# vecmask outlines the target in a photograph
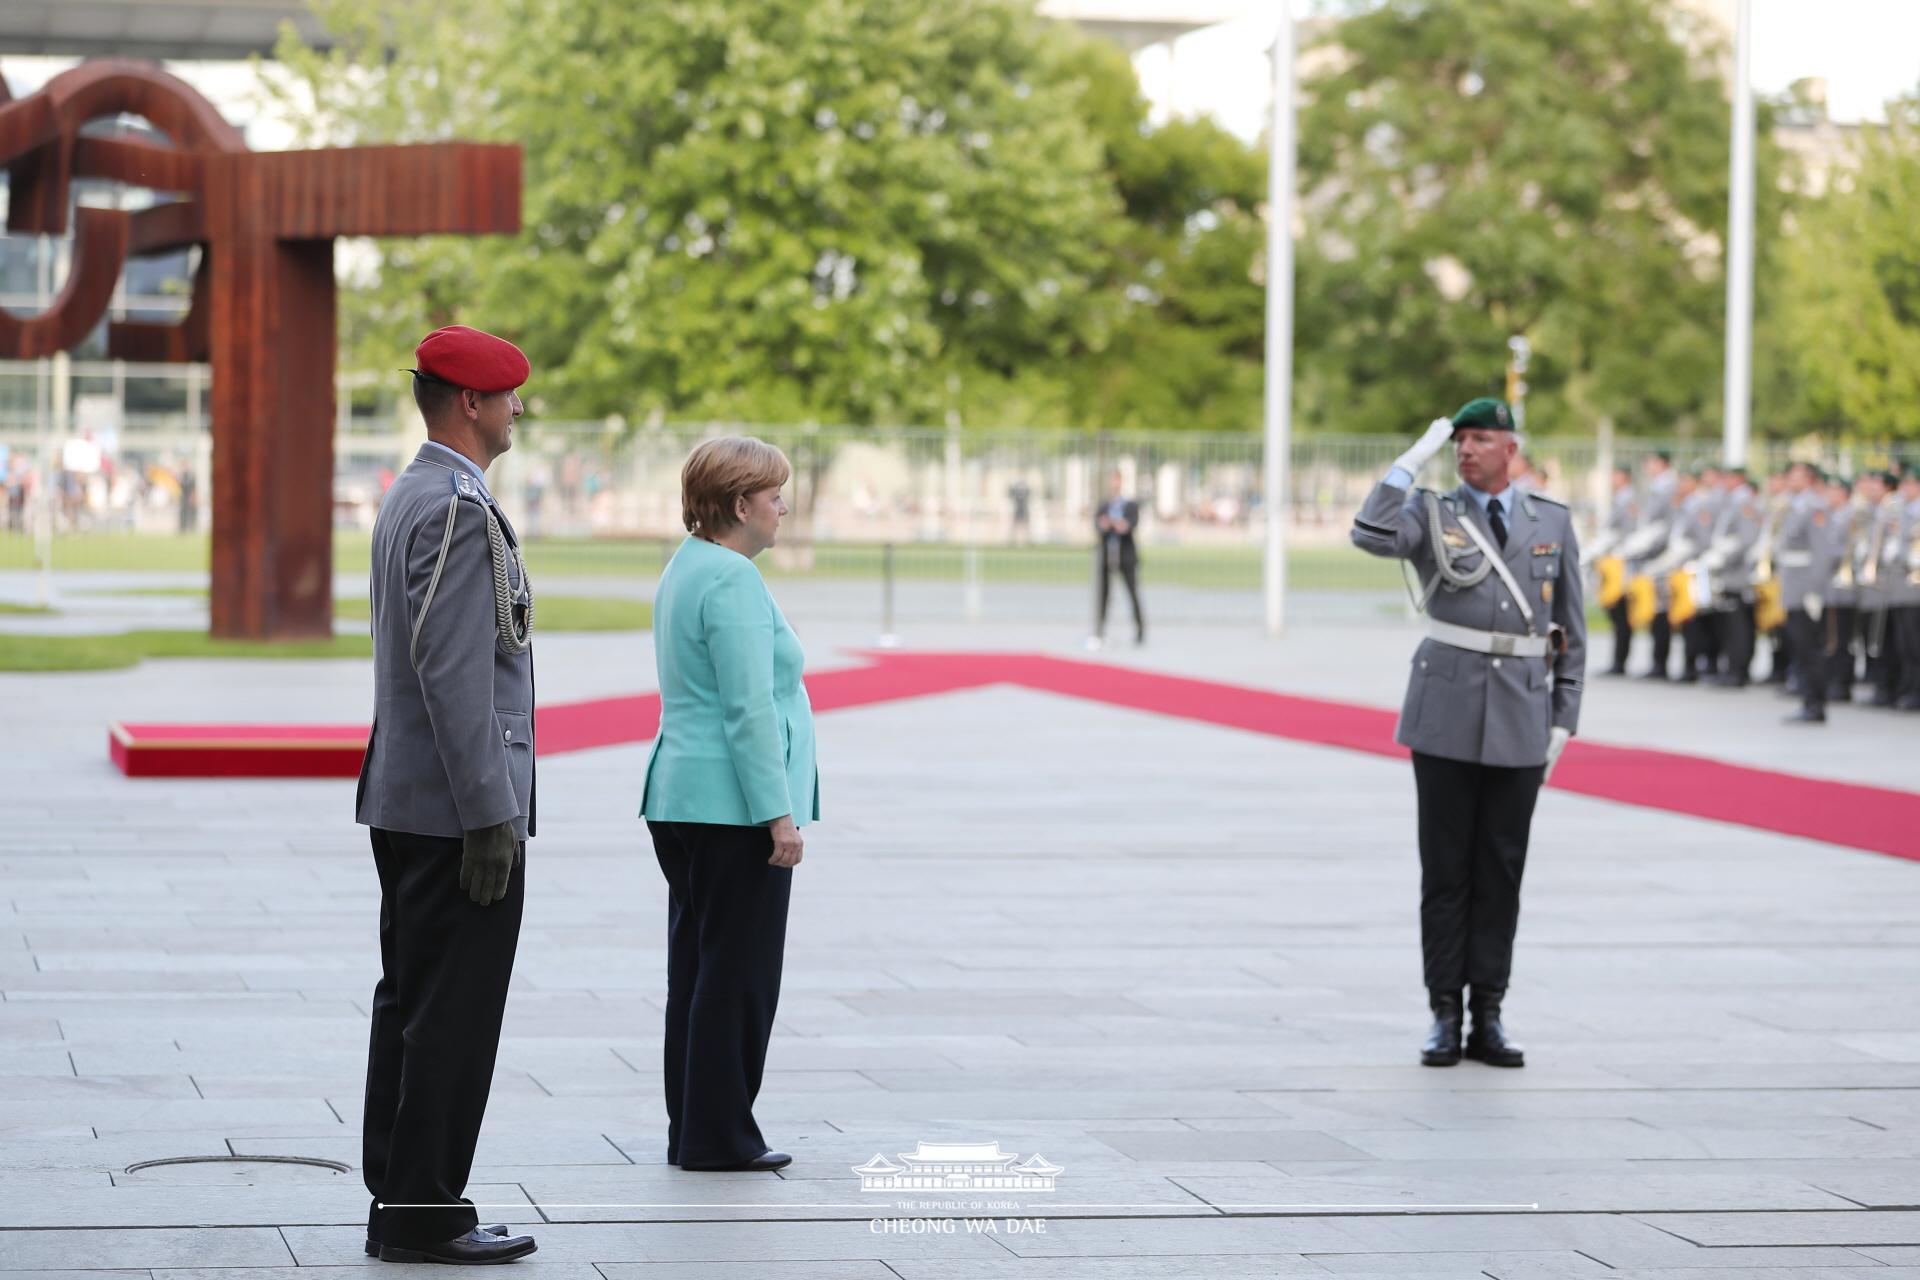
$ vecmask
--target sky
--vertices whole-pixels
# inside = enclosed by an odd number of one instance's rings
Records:
[[[1757,93],[1778,93],[1799,78],[1815,76],[1828,80],[1830,113],[1838,121],[1878,120],[1886,99],[1920,91],[1920,0],[1753,0],[1753,83]],[[1264,130],[1270,98],[1270,64],[1266,55],[1280,8],[1279,0],[1252,5],[1249,16],[1145,50],[1135,58],[1146,94],[1161,114],[1209,114],[1231,131],[1251,142]],[[1681,0],[1696,7],[1725,14],[1730,32],[1735,0]],[[1346,3],[1342,0],[1294,0],[1294,12],[1303,15]]]
[[[1920,91],[1920,0],[1753,0],[1753,81],[1758,92],[1777,92],[1804,75],[1824,76],[1829,82],[1829,105],[1836,120],[1881,119],[1881,105],[1889,98]]]

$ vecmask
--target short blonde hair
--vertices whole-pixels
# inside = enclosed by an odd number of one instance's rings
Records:
[[[780,449],[754,437],[730,436],[707,440],[695,448],[685,463],[681,474],[683,522],[687,530],[712,536],[726,532],[738,523],[734,511],[737,499],[756,491],[783,486],[791,476],[791,464]]]

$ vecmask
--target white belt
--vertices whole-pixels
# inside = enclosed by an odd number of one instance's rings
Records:
[[[1428,631],[1430,638],[1447,645],[1476,652],[1503,656],[1544,657],[1548,651],[1548,638],[1543,636],[1524,636],[1515,634],[1485,631],[1456,625],[1429,618]]]
[[[1809,567],[1812,563],[1812,552],[1803,550],[1779,552],[1777,559],[1779,564],[1784,567]]]

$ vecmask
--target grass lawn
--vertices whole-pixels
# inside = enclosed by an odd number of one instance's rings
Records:
[[[367,658],[373,653],[370,637],[345,635],[322,640],[269,643],[213,639],[201,632],[170,630],[141,630],[109,635],[66,636],[0,635],[0,671],[33,672],[104,670],[132,667],[144,659],[166,657],[277,659]]]
[[[16,604],[17,603],[0,602],[0,616],[19,616],[46,615],[54,612],[45,606]]]
[[[535,633],[635,631],[650,629],[652,620],[651,602],[574,596],[542,596],[535,592]],[[364,597],[356,597],[335,600],[335,617],[347,620],[366,620],[369,616],[369,603]]]
[[[79,534],[56,540],[53,561],[56,571],[208,571],[208,541],[204,535]],[[656,576],[679,540],[554,538],[530,541],[526,553],[537,583],[540,576]],[[1258,546],[1148,546],[1142,548],[1143,578],[1150,584],[1223,589],[1259,589],[1262,551]],[[1091,576],[1091,548],[1074,546],[981,546],[974,553],[978,573],[986,582],[1081,583]],[[1293,548],[1288,557],[1290,586],[1311,590],[1377,590],[1400,582],[1395,564],[1337,545]],[[759,561],[770,577],[879,579],[886,558],[883,545],[875,543],[818,544],[805,567],[785,562],[777,551]],[[968,550],[959,544],[907,542],[895,546],[894,571],[900,579],[960,581],[967,571]],[[368,563],[370,535],[343,531],[334,537],[335,568],[349,573]],[[32,540],[0,538],[0,570],[34,567]]]

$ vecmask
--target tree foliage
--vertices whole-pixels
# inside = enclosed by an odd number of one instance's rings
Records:
[[[1252,151],[1208,125],[1149,135],[1130,64],[1069,27],[1036,18],[1029,0],[492,0],[436,8],[343,0],[322,10],[339,43],[327,53],[284,41],[282,95],[326,142],[454,137],[519,141],[525,149],[525,232],[514,241],[397,241],[381,244],[378,266],[348,304],[350,350],[363,367],[387,368],[421,330],[455,317],[511,335],[530,352],[537,392],[553,412],[760,421],[1133,423],[1143,408],[1171,426],[1196,413],[1216,427],[1241,410],[1226,394],[1258,383],[1244,340],[1249,279]],[[1159,317],[1201,331],[1191,355],[1141,372]],[[1235,208],[1231,235],[1194,221],[1219,200]]]
[[[1803,205],[1785,259],[1788,298],[1777,359],[1790,374],[1799,399],[1789,406],[1791,426],[1872,439],[1920,439],[1920,234],[1920,97],[1889,104],[1887,126],[1865,129],[1858,143],[1858,169],[1840,175],[1822,198]]]
[[[1666,434],[1709,426],[1718,416],[1722,353],[1729,106],[1713,47],[1668,0],[1601,0],[1544,6],[1532,0],[1388,0],[1354,12],[1332,29],[1301,118],[1301,166],[1308,230],[1299,254],[1300,396],[1311,418],[1350,429],[1399,431],[1501,386],[1509,335],[1526,334],[1533,348],[1529,428],[1585,431],[1605,416],[1625,430]],[[1777,160],[1762,128],[1760,236],[1778,220]]]

